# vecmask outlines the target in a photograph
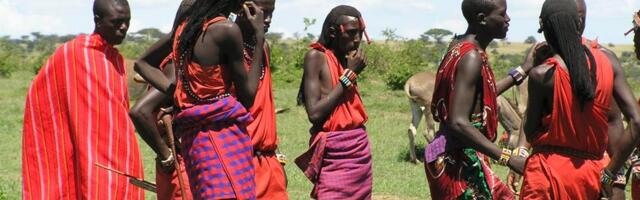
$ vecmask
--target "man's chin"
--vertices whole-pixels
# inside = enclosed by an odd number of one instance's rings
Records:
[[[112,42],[109,43],[112,45],[119,45],[123,43],[124,39],[117,39]]]

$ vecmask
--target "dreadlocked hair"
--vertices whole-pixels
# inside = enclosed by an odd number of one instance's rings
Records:
[[[237,11],[245,0],[196,0],[190,8],[184,13],[185,23],[186,24],[181,34],[180,32],[178,47],[179,59],[184,62],[185,57],[189,56],[196,42],[197,37],[199,37],[203,31],[202,27],[205,22],[210,19],[221,16],[228,16],[233,11]],[[174,33],[174,35],[178,33]]]
[[[186,13],[192,6],[195,2],[195,0],[182,0],[176,13],[176,14],[172,28],[172,31],[175,31],[180,24],[186,19]],[[173,35],[172,38],[173,40]]]
[[[582,108],[586,102],[591,101],[595,98],[595,93],[596,81],[595,74],[597,66],[593,55],[587,46],[582,45],[581,38],[579,31],[579,19],[576,5],[574,0],[548,0],[544,3],[541,15],[541,22],[546,40],[549,44],[563,59],[569,72],[572,90],[574,94],[578,99]],[[590,66],[590,71],[587,67]]]
[[[361,18],[361,13],[355,8],[351,6],[345,5],[339,5],[331,10],[325,19],[323,23],[322,30],[317,42],[330,49],[331,42],[334,40],[329,36],[332,34],[337,34],[340,30],[339,28],[341,16],[349,16],[357,18]],[[304,82],[301,82],[298,94],[297,101],[297,105],[304,106],[305,97],[304,96]],[[305,76],[303,75],[303,81]],[[333,31],[333,33],[330,32]]]

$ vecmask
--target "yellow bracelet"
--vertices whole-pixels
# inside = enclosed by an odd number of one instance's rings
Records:
[[[504,148],[502,149],[502,153],[498,161],[499,164],[505,166],[507,166],[512,154],[512,151],[508,149]]]
[[[514,149],[511,155],[512,157],[514,156],[526,158],[531,154],[529,153],[527,148],[525,147],[518,147]]]

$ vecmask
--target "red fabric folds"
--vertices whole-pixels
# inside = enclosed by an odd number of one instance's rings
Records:
[[[59,47],[48,60],[34,79],[27,95],[24,115],[22,160],[23,161],[23,199],[144,199],[143,190],[130,184],[127,178],[94,166],[99,164],[143,179],[143,169],[133,125],[128,116],[129,103],[124,61],[117,49],[110,45],[96,33],[89,35],[81,35]]]
[[[568,70],[562,67],[559,61],[554,58],[547,59],[546,63],[555,67],[554,82],[553,107],[550,120],[545,120],[549,127],[548,131],[544,131],[539,137],[532,142],[533,148],[544,146],[551,146],[569,149],[587,153],[599,158],[604,154],[608,143],[608,122],[607,115],[613,88],[613,71],[607,56],[600,50],[595,42],[589,46],[597,64],[596,73],[596,96],[594,101],[584,103],[584,109],[580,107],[577,99],[573,94]],[[600,187],[599,178],[603,166],[599,159],[589,159],[579,158],[555,152],[534,153],[528,158],[524,176],[523,186],[521,194],[523,199],[598,199]]]
[[[476,49],[480,54],[482,58],[482,86],[483,114],[483,127],[486,127],[486,132],[482,132],[490,141],[495,142],[497,132],[498,114],[496,83],[491,67],[490,67],[486,53],[473,43],[468,41],[462,41],[450,50],[445,57],[440,65],[436,78],[435,90],[432,99],[431,108],[434,119],[438,122],[446,122],[448,118],[450,107],[454,97],[457,66],[458,62],[469,52]]]

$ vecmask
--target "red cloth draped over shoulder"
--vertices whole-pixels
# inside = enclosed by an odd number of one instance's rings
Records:
[[[261,65],[262,69],[262,78],[259,82],[253,106],[252,106],[249,111],[255,120],[247,126],[247,130],[251,138],[254,151],[260,151],[260,155],[253,155],[253,163],[255,168],[256,190],[256,195],[257,199],[279,199],[284,200],[288,199],[288,195],[286,191],[286,180],[283,166],[276,157],[275,152],[278,146],[278,139],[276,129],[276,119],[275,106],[272,88],[272,81],[268,48],[264,47],[264,63]],[[245,68],[250,71],[253,61],[249,56],[251,49],[245,48]]]
[[[589,47],[597,63],[596,74],[596,96],[594,100],[590,102],[586,102],[583,109],[580,106],[579,102],[573,94],[568,69],[560,67],[560,63],[556,58],[551,58],[546,61],[547,64],[554,66],[555,70],[554,79],[554,84],[553,107],[551,115],[544,121],[548,123],[548,131],[543,132],[537,139],[532,142],[533,146],[547,145],[552,146],[563,147],[586,152],[596,155],[603,155],[606,149],[608,142],[608,123],[607,113],[609,109],[613,88],[613,73],[612,66],[606,54],[599,50],[597,42],[592,42]]]
[[[543,119],[543,126],[549,128],[542,131],[541,135],[532,142],[534,150],[542,146],[550,146],[574,150],[587,153],[597,159],[588,159],[575,157],[558,152],[544,152],[535,153],[528,158],[525,171],[521,195],[522,199],[598,199],[600,190],[600,183],[599,179],[602,168],[602,161],[596,158],[604,155],[608,142],[608,120],[607,115],[613,87],[613,70],[608,58],[598,47],[597,43],[593,43],[588,46],[597,63],[596,74],[597,85],[595,100],[585,103],[582,109],[573,93],[568,70],[562,67],[560,62],[554,58],[547,59],[546,64],[551,65],[555,68],[554,77],[553,109],[551,114]]]
[[[368,119],[363,103],[356,85],[350,89],[347,90],[343,95],[343,99],[342,103],[338,104],[334,110],[326,120],[323,126],[323,131],[344,131],[356,129],[362,127]],[[330,69],[332,86],[335,87],[340,84],[339,79],[343,73],[344,69],[332,51],[327,49],[321,43],[314,43],[310,47],[324,53],[327,60],[328,68]]]
[[[33,80],[26,97],[24,117],[22,155],[23,199],[144,199],[144,193],[141,189],[130,184],[127,178],[97,167],[96,163],[142,178],[144,174],[133,125],[128,115],[129,109],[129,102],[124,60],[118,50],[108,43],[99,35],[94,33],[90,35],[81,35],[59,47],[48,60]]]
[[[433,94],[431,106],[432,114],[435,120],[442,123],[447,121],[454,97],[456,76],[458,62],[469,52],[475,50],[479,52],[483,60],[481,72],[482,82],[483,120],[483,125],[486,129],[485,135],[490,141],[495,141],[497,130],[497,113],[498,113],[496,84],[492,70],[490,67],[486,53],[473,43],[468,41],[461,41],[452,48],[447,54],[440,65],[436,78],[435,90]]]
[[[265,46],[264,53],[265,62],[260,66],[264,67],[264,73],[263,77],[259,82],[253,106],[249,109],[254,119],[254,121],[246,127],[251,136],[253,145],[255,150],[266,151],[274,151],[277,147],[278,140],[276,132],[276,119],[274,99],[272,88],[272,82],[269,55]],[[252,61],[245,58],[245,66],[248,71],[251,67]]]
[[[183,73],[183,77],[177,77],[176,80],[180,80],[184,79],[195,95],[202,99],[205,99],[219,96],[232,91],[231,74],[220,64],[213,66],[201,66],[197,63],[191,61],[190,55],[185,55],[185,61],[187,66]],[[192,107],[196,104],[196,100],[190,97],[188,93],[184,89],[184,81],[177,81],[174,96],[174,102],[180,109],[184,109]],[[173,53],[174,57],[173,62],[176,67],[176,76],[181,76],[178,65],[179,65],[181,56],[178,50],[179,39],[186,24],[182,23],[176,30],[176,33],[173,44]],[[207,29],[209,25],[226,20],[226,17],[216,17],[203,25],[203,31]]]

